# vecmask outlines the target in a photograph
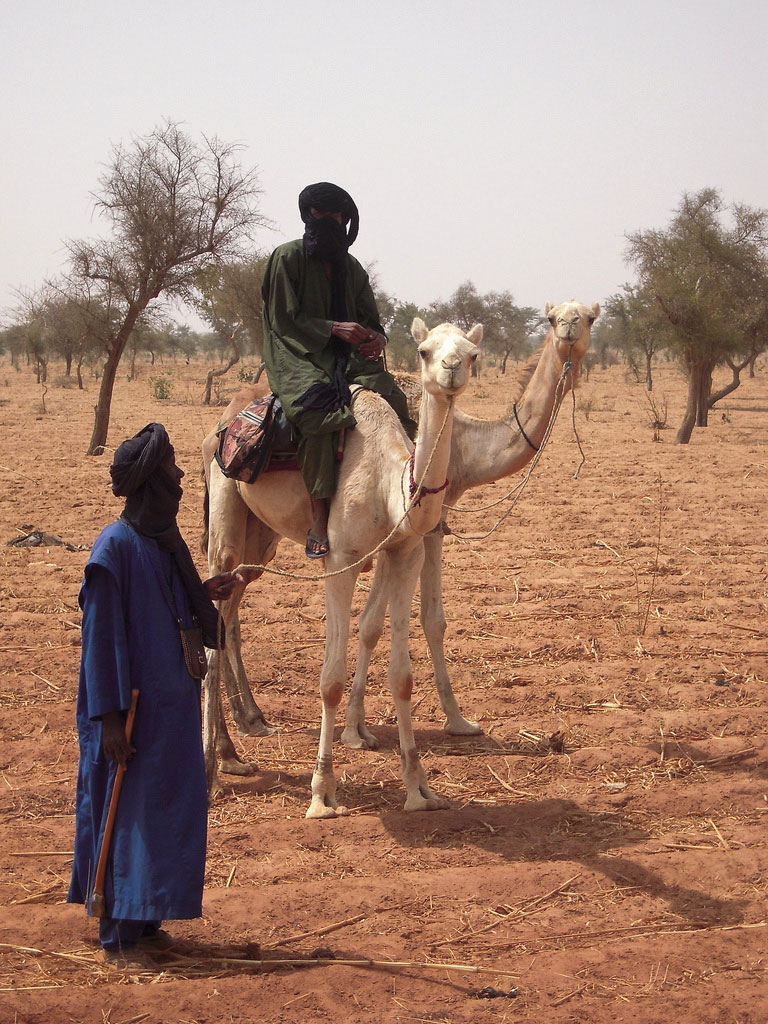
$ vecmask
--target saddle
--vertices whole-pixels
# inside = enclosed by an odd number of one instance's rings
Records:
[[[252,484],[262,473],[284,470],[298,471],[298,464],[296,460],[298,440],[277,396],[269,394],[250,403],[229,424],[225,424],[215,431],[219,441],[214,457],[224,476]],[[343,458],[346,431],[342,430],[339,435],[335,462],[340,463]],[[353,402],[362,387],[354,384],[351,389]]]
[[[297,447],[295,435],[278,399],[273,393],[252,402],[229,422],[217,430],[218,444],[215,454],[216,461],[225,476],[252,484],[261,473],[281,469],[298,469],[296,458]]]

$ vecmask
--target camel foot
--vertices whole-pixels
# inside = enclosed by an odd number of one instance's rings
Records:
[[[421,786],[417,792],[408,795],[404,806],[405,812],[422,811],[430,811],[450,808],[450,802],[445,798],[440,796],[432,791],[428,787]]]
[[[354,723],[346,726],[341,735],[341,742],[352,749],[367,749],[376,750],[379,746],[379,740],[367,729],[363,723]]]
[[[207,790],[208,794],[208,805],[211,806],[217,798],[218,799],[223,793],[223,788],[217,776],[208,782]]]
[[[252,762],[244,762],[236,758],[226,758],[221,760],[220,771],[225,774],[240,776],[250,776],[256,773],[258,769],[257,764]]]
[[[348,808],[342,805],[334,805],[326,804],[324,800],[320,797],[313,797],[309,807],[306,812],[305,817],[308,819],[325,819],[334,818],[340,816],[347,816],[349,812]]]
[[[258,719],[243,725],[238,723],[238,734],[254,737],[268,737],[276,734],[280,731],[279,727],[273,726],[268,723],[263,719]]]
[[[475,736],[484,734],[481,726],[477,723],[469,721],[459,714],[450,718],[445,720],[443,728],[449,735],[464,736]]]

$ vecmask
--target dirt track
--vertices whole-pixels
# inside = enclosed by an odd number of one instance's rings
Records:
[[[458,740],[444,735],[415,608],[412,633],[417,737],[432,785],[452,800],[451,811],[403,815],[394,719],[386,691],[384,644],[373,661],[368,723],[383,740],[380,752],[335,751],[349,818],[326,822],[304,820],[319,727],[318,679],[323,643],[322,590],[268,580],[246,598],[243,620],[245,658],[262,708],[284,730],[277,738],[238,741],[262,769],[252,780],[235,780],[211,809],[205,919],[170,926],[180,943],[161,975],[119,976],[96,961],[93,928],[80,907],[66,906],[77,752],[74,719],[79,642],[78,586],[88,551],[6,545],[32,526],[86,548],[121,507],[108,488],[107,459],[85,459],[97,382],[80,392],[50,384],[42,414],[39,387],[5,363],[0,365],[0,541],[2,545],[0,680],[0,1023],[305,1021],[564,1022],[764,1022],[768,1017],[768,842],[768,666],[765,513],[768,425],[765,368],[731,397],[684,449],[672,445],[673,428],[654,444],[642,388],[625,383],[621,367],[594,373],[578,393],[577,427],[587,459],[580,475],[568,400],[540,468],[511,519],[483,545],[446,541],[447,645],[462,711],[483,724],[484,737]],[[180,526],[194,548],[200,530],[199,442],[217,414],[198,405],[203,369],[175,367],[171,402],[152,400],[147,367],[137,382],[118,382],[110,436],[115,444],[153,418],[165,422],[187,474]],[[257,973],[222,962],[222,958],[304,959],[318,950],[334,957],[472,966],[477,973],[422,966],[375,970],[335,965]],[[485,416],[499,415],[505,404],[505,380],[490,370],[463,397],[462,406]],[[655,393],[668,396],[670,427],[679,423],[685,390],[671,370],[660,369]],[[452,520],[457,531],[477,532],[496,521],[494,511]],[[503,483],[468,494],[462,504],[478,506],[506,492]],[[277,564],[304,571],[308,565],[297,548],[283,546]],[[515,997],[476,998],[486,985]],[[361,576],[357,611],[371,577]]]

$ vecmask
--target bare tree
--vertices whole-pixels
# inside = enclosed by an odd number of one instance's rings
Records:
[[[254,227],[265,223],[256,206],[259,191],[255,171],[243,172],[237,160],[237,148],[213,138],[195,142],[170,120],[144,137],[114,148],[109,166],[100,180],[100,189],[94,196],[96,208],[110,223],[111,233],[103,240],[70,242],[71,286],[96,300],[106,314],[100,339],[106,358],[96,410],[93,432],[87,454],[101,454],[107,439],[111,401],[118,365],[136,321],[145,309],[162,295],[189,301],[198,271],[218,260],[236,258]]]

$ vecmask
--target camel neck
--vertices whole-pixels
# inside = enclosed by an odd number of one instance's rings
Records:
[[[454,406],[454,397],[435,396],[424,390],[419,421],[419,432],[413,460],[413,475],[416,482],[422,481],[424,488],[442,488],[446,478],[450,455]]]
[[[515,403],[517,416],[512,409],[507,416],[495,421],[481,421],[458,413],[454,424],[451,460],[451,483],[447,500],[449,504],[467,489],[504,478],[522,469],[534,456],[541,445],[551,418],[563,370],[563,364],[557,354],[553,339],[549,338],[543,349],[539,361],[523,394]],[[571,385],[570,379],[562,384],[562,394],[566,393]]]

